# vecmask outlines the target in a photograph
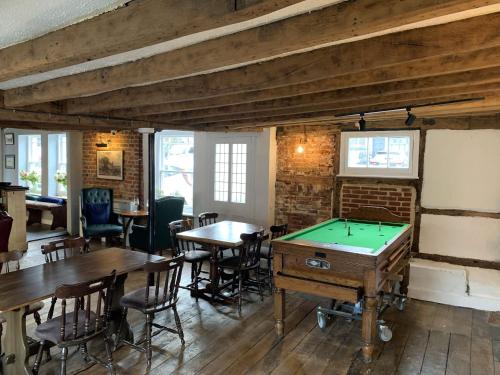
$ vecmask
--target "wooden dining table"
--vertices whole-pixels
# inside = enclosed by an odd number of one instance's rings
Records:
[[[149,213],[148,210],[135,210],[121,211],[115,210],[114,212],[122,218],[123,232],[124,234],[123,247],[127,249],[129,239],[131,223],[132,224],[136,218],[141,218],[148,217]]]
[[[206,248],[211,252],[209,277],[210,281],[205,288],[199,288],[199,297],[208,298],[211,302],[218,301],[224,301],[228,299],[220,294],[220,290],[224,287],[219,284],[220,279],[218,263],[218,253],[221,248],[236,248],[242,245],[242,241],[239,236],[243,233],[251,233],[264,231],[264,227],[252,224],[226,220],[201,227],[186,231],[177,234],[178,238],[191,241],[201,245]]]
[[[116,248],[109,248],[51,263],[47,263],[0,275],[0,311],[6,320],[6,327],[2,346],[4,353],[2,360],[3,375],[27,375],[32,373],[28,363],[29,349],[24,312],[29,305],[53,296],[56,288],[64,284],[72,284],[90,281],[109,275],[112,271],[116,269],[117,281],[112,301],[110,329],[115,333],[123,335],[133,340],[133,335],[127,322],[124,323],[121,333],[117,332],[121,317],[120,299],[124,293],[124,284],[128,273],[141,268],[146,262],[164,259],[163,257]]]

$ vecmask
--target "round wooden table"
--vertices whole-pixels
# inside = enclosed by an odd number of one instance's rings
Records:
[[[135,218],[146,217],[149,215],[148,211],[146,210],[135,210],[131,211],[115,211],[116,214],[122,217],[123,228],[124,236],[124,244],[123,244],[125,248],[127,247],[130,227]]]

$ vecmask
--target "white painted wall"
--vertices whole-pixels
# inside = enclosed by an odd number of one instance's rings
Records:
[[[423,214],[421,222],[421,230],[419,246],[421,252],[426,253],[444,255],[465,258],[479,259],[500,262],[500,220],[491,218],[451,216],[441,215],[431,215]]]
[[[484,130],[431,130],[427,132],[424,163],[424,175],[421,206],[429,208],[456,209],[471,210],[489,212],[500,212],[500,130],[486,129]]]
[[[431,130],[427,131],[424,161],[424,176],[421,206],[427,208],[472,210],[482,212],[500,212],[500,129],[486,129],[484,130]],[[411,264],[410,297],[453,305],[489,310],[500,310],[500,271],[451,265],[446,263],[416,259]],[[421,223],[419,248],[421,252],[463,258],[479,259],[489,261],[500,261],[500,220],[491,218],[423,214]]]

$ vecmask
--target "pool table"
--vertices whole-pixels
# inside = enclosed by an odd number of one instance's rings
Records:
[[[377,321],[381,306],[383,294],[399,283],[399,294],[406,296],[409,278],[409,265],[412,231],[412,224],[404,223],[402,218],[381,207],[363,207],[344,218],[335,218],[273,240],[274,264],[273,272],[275,287],[274,304],[277,333],[281,338],[284,334],[285,304],[285,291],[289,290],[315,295],[362,306],[362,347],[363,359],[367,362],[371,361],[377,332]]]

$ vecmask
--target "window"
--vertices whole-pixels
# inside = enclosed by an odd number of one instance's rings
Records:
[[[217,143],[215,146],[215,167],[214,190],[214,200],[216,201],[246,204],[247,168],[247,144],[243,143]]]
[[[156,166],[157,170],[156,189],[156,197],[171,196],[181,196],[185,198],[184,214],[192,214],[193,206],[193,176],[194,154],[194,132],[170,131],[163,131],[156,134],[156,141],[157,159]]]
[[[340,175],[351,176],[380,177],[405,178],[418,178],[418,161],[419,139],[419,130],[414,131],[382,131],[360,132],[342,132],[341,137],[341,148]]]
[[[42,190],[42,156],[41,135],[19,135],[19,178],[22,185],[29,187],[31,193],[41,194]]]
[[[49,169],[48,167],[49,175],[49,194],[62,197],[66,197],[67,193],[67,147],[66,134],[48,134],[48,155]]]

